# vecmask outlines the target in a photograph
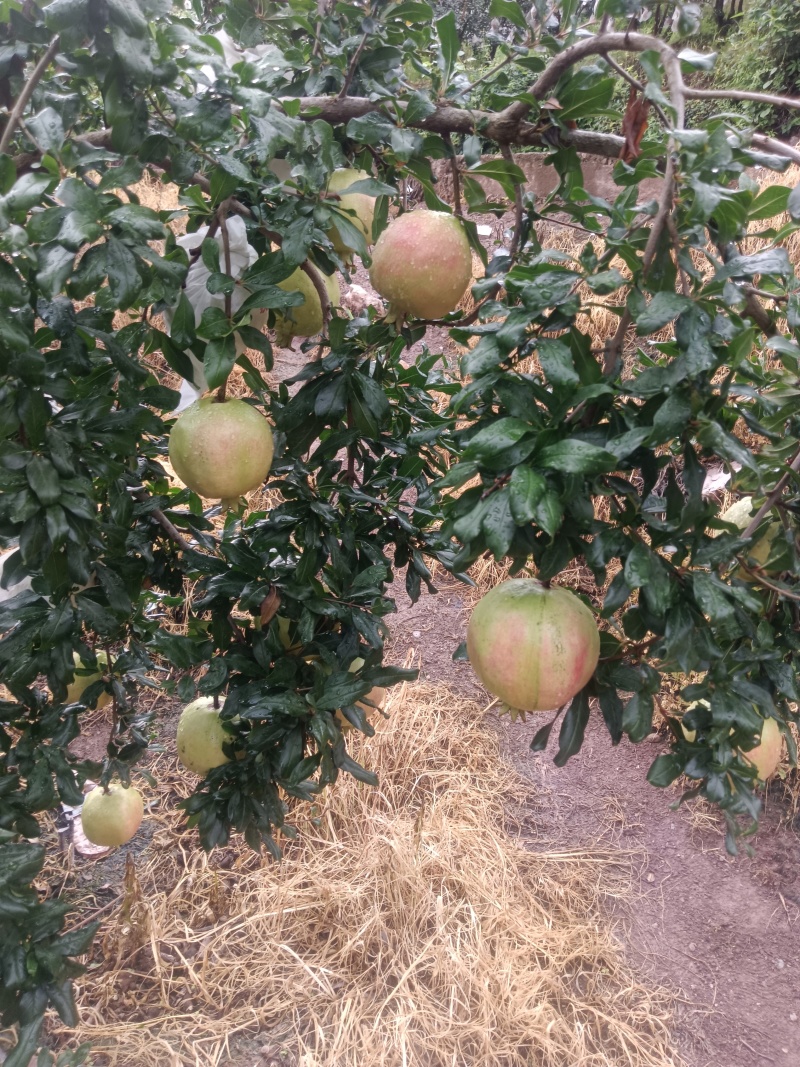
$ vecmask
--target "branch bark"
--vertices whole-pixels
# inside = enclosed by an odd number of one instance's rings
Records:
[[[764,503],[742,533],[742,538],[750,538],[760,524],[765,515],[770,511],[783,492],[791,477],[791,473],[800,471],[800,448],[798,448],[789,464],[788,470],[781,476],[775,487],[767,497]]]
[[[60,43],[60,39],[57,35],[50,44],[23,87],[17,100],[10,114],[0,141],[0,154],[5,153],[27,105],[36,87],[56,53]]]

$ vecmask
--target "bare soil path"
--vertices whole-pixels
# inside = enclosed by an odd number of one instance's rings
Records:
[[[678,1000],[674,1041],[690,1067],[800,1067],[800,834],[789,818],[778,787],[768,801],[760,832],[754,842],[755,858],[727,856],[721,830],[714,816],[692,807],[669,810],[677,795],[655,790],[644,777],[662,742],[612,746],[599,715],[591,720],[583,750],[559,770],[552,762],[554,751],[532,754],[528,748],[536,726],[497,718],[506,759],[537,785],[539,802],[523,816],[524,834],[534,848],[591,849],[599,844],[616,846],[630,879],[632,894],[622,902],[609,901],[608,920],[614,923],[631,962],[657,983],[674,987]],[[413,648],[423,677],[447,684],[472,699],[482,694],[467,663],[453,663],[451,654],[465,635],[470,592],[462,585],[446,579],[436,600],[426,595],[411,606],[404,592],[397,590],[398,614],[389,618],[392,634],[391,657],[402,662]]]

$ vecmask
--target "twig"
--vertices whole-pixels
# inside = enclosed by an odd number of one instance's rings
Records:
[[[680,238],[672,214],[668,213],[666,220],[666,225],[672,241],[675,255],[676,265],[678,269],[681,282],[681,288],[684,296],[690,296],[690,287],[687,274],[680,262]]]
[[[501,62],[474,81],[470,83],[468,87],[461,92],[456,94],[456,98],[463,96],[470,92],[477,86],[486,81],[504,68],[510,63],[514,61],[517,57],[517,53],[511,53],[504,58]]]
[[[56,53],[60,43],[60,37],[56,36],[51,42],[44,54],[35,67],[20,93],[9,116],[0,141],[0,154],[6,152],[21,117],[36,87]]]
[[[336,99],[342,99],[347,96],[351,84],[355,75],[359,60],[369,37],[368,33],[365,32],[356,50],[353,55],[347,70],[343,84]]]
[[[191,546],[179,531],[160,509],[154,508],[148,512],[149,516],[155,519],[173,541],[184,551],[191,550]],[[134,499],[141,503],[148,503],[149,498],[143,489],[132,493]]]
[[[520,184],[515,184],[514,189],[514,211],[515,217],[514,228],[509,249],[510,256],[513,258],[519,249],[521,237],[523,208],[522,201],[522,188]],[[500,146],[502,158],[513,165],[513,156],[510,148],[508,144],[503,144]]]
[[[460,188],[460,178],[458,161],[450,133],[445,133],[443,139],[449,148],[449,158],[451,173],[453,179],[454,195],[454,209],[457,216],[462,217],[462,210]]]
[[[791,473],[800,471],[800,448],[798,448],[789,464],[788,469],[780,478],[771,492],[741,535],[745,539],[750,537],[758,527],[764,517],[773,507],[791,478]]]
[[[331,302],[319,271],[310,261],[306,260],[300,265],[300,269],[310,278],[320,300],[323,320],[323,334],[331,318]]]
[[[751,101],[770,104],[779,107],[794,109],[800,109],[800,99],[744,90],[707,90],[685,87],[684,93],[687,98],[694,99],[730,99],[740,101]]]
[[[639,92],[644,94],[645,90],[645,85],[638,80],[613,59],[609,54],[602,56],[609,66],[630,85]],[[663,125],[668,128],[670,123],[663,109],[653,101],[649,102],[658,115]]]
[[[800,595],[775,585],[756,570],[740,555],[736,555],[736,559],[746,572],[749,579],[753,580],[758,584],[776,593],[781,597],[795,601],[800,602]]]

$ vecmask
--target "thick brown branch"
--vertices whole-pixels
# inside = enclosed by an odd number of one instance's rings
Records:
[[[13,136],[14,132],[35,89],[51,62],[57,51],[60,43],[60,39],[57,35],[51,42],[46,51],[31,73],[12,109],[0,140],[0,154],[6,152]]]
[[[190,545],[180,532],[161,510],[157,508],[153,508],[148,513],[164,530],[171,539],[184,551],[192,549]],[[150,499],[144,490],[140,490],[132,494],[135,500],[141,503],[146,503]]]
[[[554,58],[529,91],[536,100],[546,100],[552,93],[563,74],[573,66],[589,56],[605,54],[612,51],[641,52],[653,50],[660,54],[669,86],[671,103],[676,115],[676,126],[681,129],[684,125],[685,89],[678,57],[671,47],[662,40],[645,34],[610,32],[572,44]],[[531,105],[524,101],[517,101],[500,113],[498,120],[512,127],[516,126],[526,118]]]

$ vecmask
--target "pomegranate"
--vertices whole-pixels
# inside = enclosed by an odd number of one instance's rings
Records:
[[[411,315],[421,318],[439,318],[453,310],[463,295],[472,277],[472,262],[469,244],[463,228],[454,216],[441,212],[418,210],[400,216],[393,220],[379,238],[374,249],[370,277],[373,287],[390,303],[390,313],[396,315]]]
[[[342,194],[338,201],[331,201],[346,213],[349,221],[364,234],[367,245],[372,244],[372,229],[375,205],[375,198],[366,194],[357,192]],[[363,171],[351,168],[342,168],[333,172],[328,183],[328,193],[338,193],[359,181],[369,179],[370,175]],[[335,223],[328,232],[334,248],[344,260],[351,263],[354,250],[341,235]]]
[[[743,758],[755,766],[759,780],[765,782],[774,775],[781,760],[783,747],[783,738],[777,721],[772,718],[766,718],[762,730],[760,743],[752,749],[740,752]]]
[[[578,597],[567,589],[556,587],[547,588],[535,579],[518,578],[502,582],[483,597],[475,607],[468,626],[467,647],[470,662],[487,691],[514,709],[526,711],[544,711],[558,709],[580,691],[593,675],[599,657],[600,637],[593,613]]]
[[[255,408],[239,399],[230,399],[220,403],[209,395],[193,403],[178,418],[170,433],[169,456],[175,472],[186,486],[206,499],[234,500],[261,485],[266,478],[273,459],[273,440],[269,423]]]
[[[96,658],[99,670],[89,674],[76,674],[72,683],[68,686],[66,702],[71,703],[81,702],[82,695],[88,687],[101,679],[108,666],[107,654],[103,651],[97,651]],[[111,693],[103,691],[97,699],[95,705],[97,709],[101,709],[108,705],[112,699]],[[89,670],[76,651],[73,655],[73,659],[76,670]]]
[[[310,277],[298,267],[289,277],[278,283],[279,287],[290,292],[297,291],[301,293],[304,299],[303,303],[276,313],[276,338],[279,345],[285,346],[289,344],[294,336],[311,337],[320,333],[324,326],[322,307],[318,293]],[[341,296],[338,281],[335,275],[326,275],[320,271],[316,271],[325,286],[331,305],[337,305]]]
[[[113,783],[108,788],[108,793],[99,785],[86,794],[81,812],[82,827],[87,839],[97,845],[111,847],[124,844],[132,838],[142,822],[144,809],[142,796],[137,789],[124,787],[119,783]]]
[[[214,706],[213,697],[201,697],[186,706],[183,710],[179,720],[176,737],[178,757],[181,763],[188,769],[199,775],[204,775],[211,769],[230,761],[223,750],[223,743],[230,742],[231,737],[225,730],[218,710]]]
[[[743,552],[744,557],[763,568],[769,557],[774,539],[780,530],[780,523],[774,522],[768,526],[766,531],[760,539],[752,543],[748,549]],[[755,513],[752,496],[745,496],[732,504],[720,515],[721,519],[736,526],[740,531],[744,531],[749,524]]]
[[[758,779],[765,782],[774,775],[781,760],[783,749],[783,738],[777,721],[772,718],[766,718],[763,725],[759,744],[746,751],[740,750],[741,756],[756,768]],[[691,743],[696,740],[697,731],[687,728],[681,721],[681,729],[687,741]],[[686,711],[698,706],[710,707],[709,702],[701,699],[689,705]],[[734,732],[732,728],[730,733]]]

